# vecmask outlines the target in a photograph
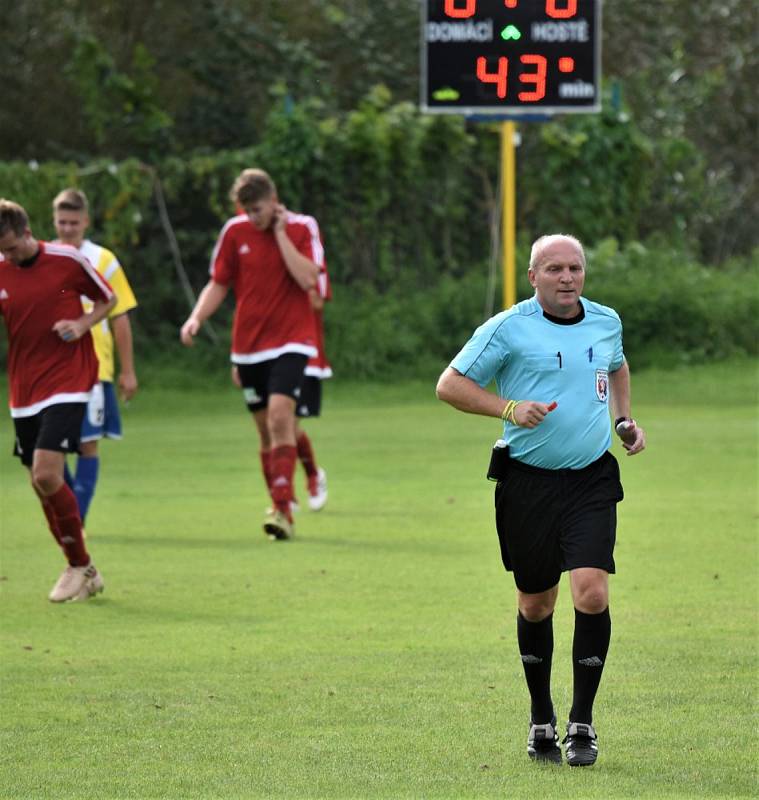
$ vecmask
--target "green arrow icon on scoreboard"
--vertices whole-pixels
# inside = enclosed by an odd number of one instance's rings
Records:
[[[515,25],[510,24],[503,29],[501,34],[502,39],[507,40],[511,39],[516,40],[520,39],[522,35],[519,29]]]

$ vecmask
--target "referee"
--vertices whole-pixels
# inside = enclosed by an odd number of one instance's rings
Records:
[[[580,767],[595,763],[599,747],[591,713],[608,651],[611,631],[608,576],[615,572],[613,554],[616,532],[616,505],[623,497],[617,461],[608,450],[611,444],[609,408],[627,455],[635,455],[645,448],[645,433],[630,416],[630,373],[623,352],[621,319],[612,309],[582,298],[586,259],[581,243],[573,237],[559,234],[540,237],[532,246],[528,275],[536,294],[482,324],[439,378],[437,396],[461,411],[504,419],[504,436],[494,447],[488,477],[496,481],[495,497],[496,523],[503,564],[514,575],[518,601],[517,638],[532,707],[527,752],[534,760],[561,763],[557,721],[550,690],[553,637],[552,617],[562,571],[569,571],[575,618],[573,646],[573,700],[564,741],[567,764]],[[484,389],[493,379],[497,383],[497,395]]]

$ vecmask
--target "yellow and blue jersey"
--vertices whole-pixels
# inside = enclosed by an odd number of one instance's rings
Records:
[[[107,249],[86,239],[79,248],[80,252],[110,284],[117,296],[117,303],[107,318],[96,324],[91,330],[96,353],[99,363],[99,380],[113,382],[115,373],[114,340],[108,320],[121,315],[136,307],[137,302],[123,269],[115,255]],[[90,298],[82,297],[84,312],[89,312],[94,306]]]

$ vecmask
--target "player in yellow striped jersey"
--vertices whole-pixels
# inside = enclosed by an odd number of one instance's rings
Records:
[[[81,448],[73,478],[67,473],[78,502],[83,523],[95,492],[99,469],[98,441],[103,437],[121,439],[121,423],[114,384],[115,370],[114,348],[118,356],[119,368],[118,385],[119,393],[124,401],[131,399],[137,390],[138,383],[134,367],[132,332],[128,312],[138,305],[121,265],[113,253],[85,238],[89,222],[87,198],[82,191],[70,188],[60,192],[53,201],[53,218],[59,242],[75,247],[113,287],[118,299],[108,317],[93,327],[91,331],[99,364],[99,383],[94,389],[82,427]],[[91,305],[91,301],[83,296],[82,302],[85,312]]]

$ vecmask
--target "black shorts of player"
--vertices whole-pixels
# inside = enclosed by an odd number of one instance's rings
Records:
[[[601,458],[582,469],[547,470],[530,466],[515,460],[509,460],[504,479],[497,484],[495,492],[496,523],[503,563],[506,569],[513,572],[517,588],[524,593],[540,593],[558,584],[562,572],[583,567],[595,567],[610,573],[616,572],[613,554],[616,537],[616,504],[623,499],[618,463],[611,453],[607,452]]]
[[[237,364],[238,372],[246,405],[252,413],[267,407],[270,394],[281,394],[289,396],[297,402],[299,399],[308,357],[299,353],[286,353],[274,359],[252,364]]]
[[[301,393],[296,406],[296,417],[301,418],[318,417],[320,413],[322,393],[322,381],[314,376],[306,375],[301,388]]]
[[[13,454],[21,459],[22,464],[31,468],[35,449],[41,449],[66,453],[79,452],[80,433],[87,403],[62,403],[49,406],[32,416],[14,418],[16,437],[14,445]]]

